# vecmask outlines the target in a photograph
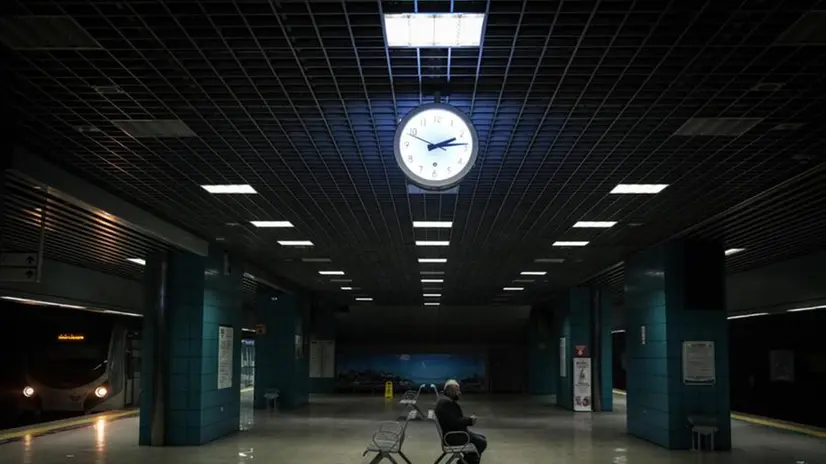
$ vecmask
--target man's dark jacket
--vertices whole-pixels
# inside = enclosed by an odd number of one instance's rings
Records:
[[[437,403],[435,410],[435,414],[443,434],[447,435],[450,432],[468,432],[468,426],[472,425],[473,420],[469,417],[464,417],[462,410],[458,403],[447,397],[441,397]],[[448,444],[456,446],[466,443],[467,438],[463,436],[449,437]]]

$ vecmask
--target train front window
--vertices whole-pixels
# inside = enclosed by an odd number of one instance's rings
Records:
[[[74,340],[76,341],[58,341],[40,346],[32,352],[29,361],[29,367],[30,373],[34,379],[48,386],[56,388],[72,388],[88,384],[93,382],[104,374],[106,370],[108,343],[102,344],[86,341]]]

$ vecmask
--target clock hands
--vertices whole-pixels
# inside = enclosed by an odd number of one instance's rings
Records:
[[[454,137],[435,144],[428,144],[428,151],[431,151],[437,148],[444,150],[444,147],[459,146],[467,145],[467,143],[452,143],[457,139]]]
[[[412,137],[428,144],[428,151],[431,151],[435,148],[430,148],[435,146],[435,145],[426,140],[413,134],[408,134]],[[443,148],[441,147],[437,147],[440,148],[444,151],[447,151]]]

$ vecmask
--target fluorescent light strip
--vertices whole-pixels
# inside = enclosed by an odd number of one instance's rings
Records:
[[[142,266],[146,265],[146,263],[145,259],[139,258],[129,258],[126,260],[135,264],[142,265]]]
[[[547,271],[523,271],[519,274],[525,276],[543,276],[547,274]]]
[[[425,275],[442,275],[446,272],[442,271],[426,271],[422,270],[424,271],[420,271],[420,274]]]
[[[826,305],[818,305],[820,306],[816,306],[797,308],[787,310],[787,312],[799,312],[815,310],[820,309],[826,309]]]
[[[429,298],[432,297],[440,297],[443,295],[440,293],[427,293],[423,294],[423,297]]]
[[[119,311],[115,310],[105,310],[101,311],[106,314],[110,314],[127,316],[136,317],[144,317],[142,316],[144,315],[135,313]]]
[[[439,306],[440,304],[440,302],[425,302],[424,305],[427,306]]]
[[[590,243],[587,241],[555,241],[552,246],[559,247],[583,247],[588,245]]]
[[[513,282],[516,283],[531,283],[535,282],[534,280],[528,279],[514,279]]]
[[[417,241],[415,242],[416,246],[449,246],[449,241]]]
[[[564,258],[539,258],[534,260],[535,263],[552,263],[559,264],[565,262]]]
[[[524,289],[524,287],[505,287],[504,286],[503,291],[523,291]]]
[[[257,194],[257,192],[251,185],[245,184],[221,184],[217,185],[200,185],[203,189],[212,194]]]
[[[727,319],[731,320],[734,319],[751,318],[750,317],[764,316],[770,314],[766,312],[760,312],[762,313],[757,313],[745,314],[741,315],[729,316]]]
[[[255,329],[247,328],[242,328],[242,331],[245,332],[251,333],[255,333],[256,331]]]
[[[345,272],[343,271],[318,271],[320,275],[330,276],[331,275],[337,275],[335,276],[345,275]]]
[[[280,240],[279,239],[278,244],[282,246],[314,246],[313,242],[306,240]]]
[[[452,222],[450,221],[413,221],[413,228],[452,228]]]
[[[445,281],[442,279],[421,279],[421,282],[424,283],[442,283]]]
[[[735,254],[745,251],[745,248],[733,248],[725,250],[725,256],[729,256]]]
[[[368,302],[374,301],[373,300],[373,298],[369,297],[358,297],[354,299],[357,301]]]
[[[84,306],[73,305],[48,301],[38,300],[8,296],[0,296],[0,299],[26,304],[38,305],[45,306],[50,306],[66,308],[71,309],[88,309]]]
[[[417,48],[430,47],[446,48],[451,47],[480,47],[486,15],[481,13],[404,13],[402,14],[385,14],[383,19],[387,47]]]
[[[448,259],[444,258],[419,258],[418,261],[420,263],[446,263]]]
[[[575,228],[610,228],[616,225],[618,223],[615,221],[578,221],[572,226]]]
[[[302,262],[309,263],[329,263],[333,261],[329,258],[301,258]]]
[[[615,334],[620,333],[624,333],[627,331],[624,329],[621,329],[617,330],[613,330],[612,333]]]
[[[341,290],[345,291],[349,291],[353,290],[353,287],[349,287],[343,286],[342,285]]]
[[[614,194],[655,194],[659,193],[666,188],[669,184],[619,184],[609,193]]]
[[[294,227],[292,223],[288,221],[249,221],[254,226],[260,228],[290,228]]]
[[[348,283],[352,282],[352,279],[330,279],[330,282],[335,283]]]

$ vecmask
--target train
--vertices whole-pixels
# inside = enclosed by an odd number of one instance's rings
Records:
[[[29,334],[24,363],[24,385],[20,392],[19,410],[21,414],[38,416],[51,413],[87,414],[138,406],[140,395],[140,319],[113,316],[81,311],[70,311],[63,314],[55,313],[39,320],[40,327]]]

